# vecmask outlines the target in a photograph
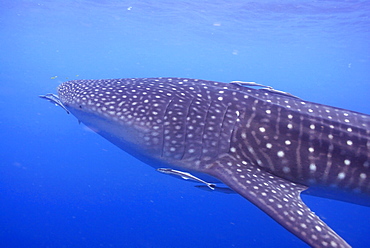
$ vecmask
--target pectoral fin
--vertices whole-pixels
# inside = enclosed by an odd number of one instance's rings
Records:
[[[222,181],[226,185],[247,199],[258,207],[280,224],[312,247],[351,247],[304,204],[300,197],[300,193],[308,188],[306,187],[276,176],[251,164],[243,164],[229,157],[225,158],[213,164],[208,168],[208,173]]]

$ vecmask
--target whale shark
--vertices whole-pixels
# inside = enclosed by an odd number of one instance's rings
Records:
[[[186,78],[125,78],[121,79],[77,80],[64,82],[58,88],[58,95],[50,94],[40,96],[60,106],[68,113],[72,113],[79,121],[123,150],[161,172],[202,183],[212,189],[221,183],[248,200],[267,214],[282,226],[312,247],[350,247],[350,245],[314,213],[301,199],[301,192],[367,206],[370,206],[370,115],[302,100],[294,95],[252,82],[235,81],[228,83]]]

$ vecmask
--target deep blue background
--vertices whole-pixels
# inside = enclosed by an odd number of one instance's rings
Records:
[[[69,79],[85,79],[168,76],[188,77],[228,82],[233,80],[252,81],[269,85],[311,101],[332,105],[370,114],[370,6],[369,1],[245,1],[240,0],[184,1],[165,0],[127,1],[55,1],[20,1],[0,0],[0,233],[0,247],[201,247],[205,248],[244,247],[305,247],[304,243],[277,224],[262,212],[240,196],[198,190],[193,184],[157,173],[150,167],[131,157],[86,128],[62,110],[38,98],[39,94],[54,92],[58,84]],[[366,207],[303,195],[304,200],[313,210],[354,247],[370,247],[370,209]]]

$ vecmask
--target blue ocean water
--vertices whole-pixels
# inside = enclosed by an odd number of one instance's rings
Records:
[[[0,162],[0,247],[201,247],[205,248],[248,247],[307,247],[304,243],[291,234],[246,200],[239,196],[199,190],[193,184],[161,174],[130,156],[78,123],[76,119],[62,110],[38,98],[38,95],[56,91],[57,84],[72,79],[87,79],[170,76],[196,78],[227,82],[235,80],[259,82],[289,92],[304,99],[370,114],[369,96],[370,88],[370,1],[308,1],[188,0],[145,0],[141,1],[71,0],[18,1],[0,0]],[[304,201],[326,222],[354,247],[370,247],[370,208],[311,196],[303,196]]]

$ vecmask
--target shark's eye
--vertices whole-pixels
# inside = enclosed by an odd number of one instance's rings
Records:
[[[82,105],[79,105],[79,108],[82,109]]]

